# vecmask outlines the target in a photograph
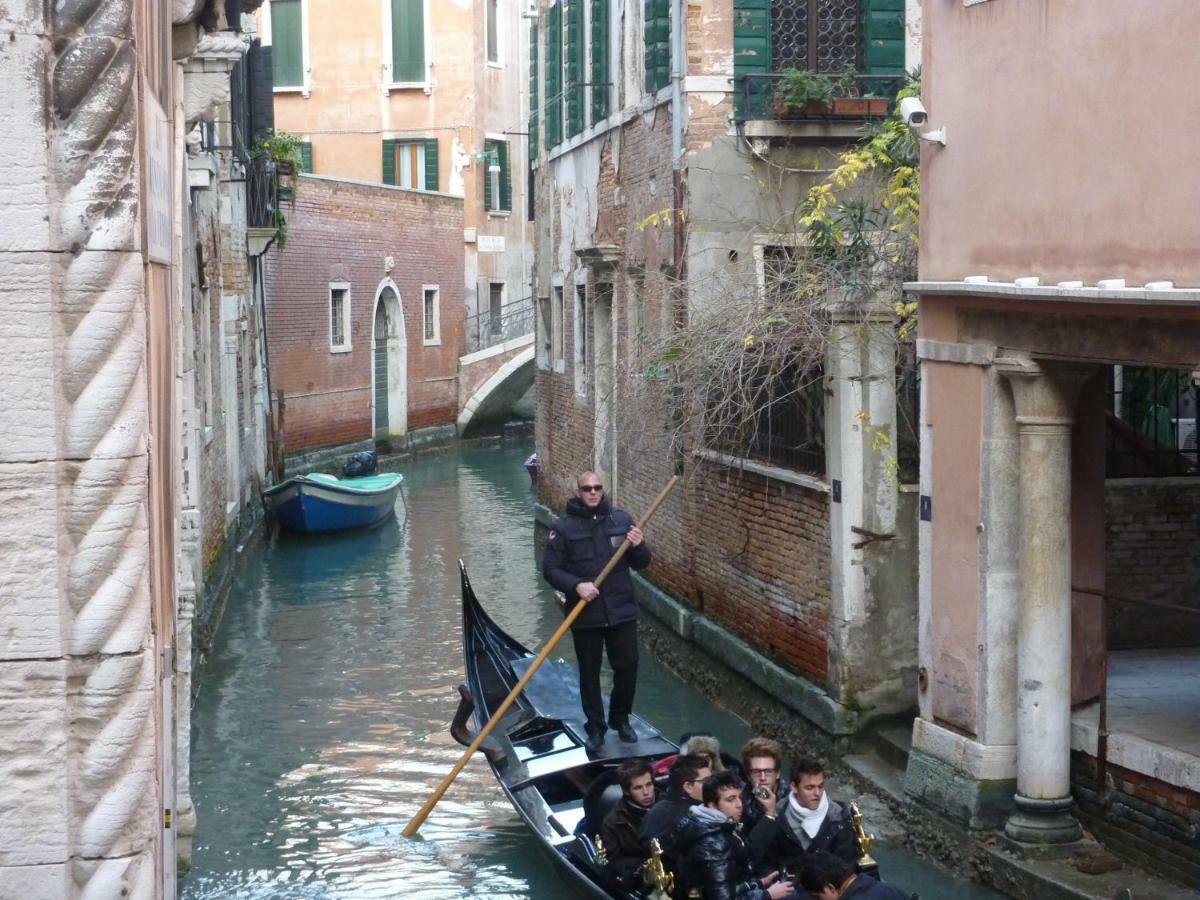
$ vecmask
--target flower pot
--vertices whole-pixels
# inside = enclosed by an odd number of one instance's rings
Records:
[[[280,159],[276,161],[276,169],[278,174],[282,176],[295,176],[295,165],[293,161],[289,159]]]
[[[854,117],[862,117],[868,114],[868,106],[871,101],[863,98],[838,98],[833,101],[833,113],[835,116]]]
[[[870,98],[866,101],[868,105],[867,115],[874,116],[887,116],[890,111],[890,102],[885,98]]]

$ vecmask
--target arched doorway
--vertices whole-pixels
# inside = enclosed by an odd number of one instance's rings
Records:
[[[392,279],[387,279],[379,285],[376,296],[373,333],[372,396],[375,438],[381,440],[404,435],[407,429],[407,366],[406,339],[399,293]]]

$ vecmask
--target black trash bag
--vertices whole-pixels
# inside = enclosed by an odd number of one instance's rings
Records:
[[[373,451],[362,451],[347,458],[342,470],[342,476],[347,478],[368,476],[376,473],[378,460],[377,453]]]

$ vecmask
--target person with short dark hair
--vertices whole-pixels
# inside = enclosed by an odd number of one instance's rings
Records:
[[[666,796],[650,809],[642,823],[640,838],[643,852],[649,857],[651,840],[657,839],[664,856],[668,861],[673,861],[674,852],[673,837],[677,826],[687,815],[690,808],[702,801],[703,781],[711,774],[706,758],[698,755],[684,755],[676,758],[669,772]]]
[[[780,880],[778,871],[757,880],[753,874],[750,857],[740,835],[743,783],[734,772],[725,771],[708,776],[703,785],[703,805],[693,807],[680,827],[677,842],[681,863],[675,873],[683,895],[698,887],[704,900],[780,900],[793,894],[792,884]]]
[[[777,806],[786,796],[787,790],[782,776],[783,748],[777,741],[765,737],[757,736],[748,740],[742,749],[741,758],[746,786],[743,793],[743,829],[747,836],[763,817],[776,815]]]
[[[857,864],[861,851],[848,808],[844,804],[831,800],[825,791],[825,768],[817,759],[802,757],[793,763],[787,795],[773,817],[766,816],[747,834],[747,842],[757,871],[783,870],[796,871],[802,870],[807,854],[819,851],[831,852],[852,866]]]
[[[650,854],[644,851],[640,839],[640,831],[647,814],[655,800],[655,790],[651,768],[648,762],[642,758],[624,762],[617,770],[617,779],[622,789],[622,799],[611,809],[602,822],[600,833],[610,866],[622,872],[630,872],[640,867]]]
[[[613,728],[624,743],[635,743],[639,740],[630,720],[636,687],[638,663],[637,621],[639,609],[630,572],[650,565],[651,553],[641,531],[628,513],[610,505],[598,474],[588,471],[578,476],[575,496],[568,501],[566,515],[556,520],[549,531],[543,563],[543,578],[566,596],[572,610],[580,599],[589,604],[572,624],[571,631],[578,663],[580,693],[585,721],[585,749],[591,754],[600,753],[608,726]],[[606,725],[600,676],[605,651],[614,675]],[[631,547],[599,589],[593,582],[627,538]]]
[[[837,856],[825,851],[815,851],[806,857],[804,869],[799,880],[805,891],[815,900],[911,900],[911,896],[892,885],[881,882],[866,874],[856,874],[854,866]]]

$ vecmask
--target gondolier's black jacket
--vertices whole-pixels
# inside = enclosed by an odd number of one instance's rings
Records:
[[[550,531],[543,563],[543,575],[549,583],[566,595],[573,609],[579,598],[575,590],[579,584],[596,578],[624,540],[633,523],[631,516],[623,510],[610,507],[606,496],[596,508],[589,508],[574,496],[567,504],[567,514],[555,521]],[[645,541],[637,547],[631,547],[623,559],[600,587],[600,596],[588,606],[573,623],[573,628],[600,628],[618,625],[638,618],[638,609],[629,568],[643,569],[651,562],[651,551]]]

